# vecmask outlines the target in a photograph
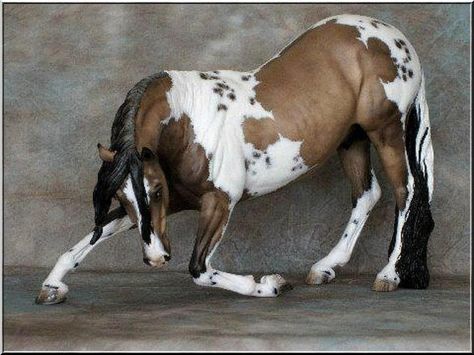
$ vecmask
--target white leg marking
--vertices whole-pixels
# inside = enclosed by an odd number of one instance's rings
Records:
[[[372,171],[372,181],[370,189],[364,192],[358,200],[356,205],[352,211],[350,220],[347,225],[341,238],[336,246],[331,251],[328,255],[312,266],[311,270],[307,278],[307,283],[312,284],[320,284],[329,282],[335,277],[335,273],[333,269],[336,266],[344,266],[350,259],[354,247],[358,239],[366,221],[372,209],[380,198],[381,194],[381,190],[373,170]]]
[[[199,278],[193,279],[196,284],[201,286],[218,287],[244,295],[260,297],[275,297],[279,295],[286,283],[283,277],[279,275],[266,275],[261,278],[259,283],[255,282],[254,277],[251,275],[244,276],[232,274],[212,269],[208,269],[206,272],[201,274]]]
[[[410,207],[414,192],[414,179],[410,170],[409,164],[407,164],[408,171],[407,196],[406,202],[404,210],[400,211],[399,212],[397,220],[397,227],[394,247],[389,259],[388,263],[377,275],[374,287],[379,291],[391,291],[397,288],[400,282],[400,278],[396,271],[396,264],[400,256],[402,248],[402,242],[401,238],[402,234],[402,229],[408,217],[409,205]],[[406,161],[408,162],[407,154],[405,151]]]
[[[103,233],[101,238],[93,245],[89,244],[94,233],[91,232],[72,248],[70,250],[59,257],[58,261],[42,285],[44,287],[57,288],[63,295],[69,291],[67,285],[62,282],[62,280],[68,272],[76,268],[85,257],[91,251],[99,244],[115,235],[128,229],[133,225],[128,216],[122,217],[124,218],[114,220],[103,227]]]

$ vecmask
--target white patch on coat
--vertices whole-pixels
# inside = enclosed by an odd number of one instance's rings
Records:
[[[352,211],[350,219],[345,229],[341,238],[336,246],[331,251],[328,255],[312,266],[311,271],[316,283],[322,283],[326,278],[329,282],[335,275],[333,268],[337,266],[344,266],[350,259],[352,252],[371,211],[381,196],[381,190],[376,177],[372,169],[371,173],[372,179],[370,189],[366,190],[358,199],[355,206]]]
[[[284,137],[280,134],[278,139],[275,143],[271,144],[263,151],[256,149],[252,143],[245,143],[244,149],[247,169],[247,175],[245,187],[250,195],[254,196],[261,195],[274,191],[279,187],[283,186],[297,178],[300,175],[306,172],[308,168],[304,163],[303,159],[300,155],[300,150],[302,141],[293,141]]]
[[[216,187],[228,194],[233,205],[241,198],[244,188],[251,190],[256,194],[262,194],[273,191],[281,187],[304,172],[307,168],[301,158],[302,169],[291,171],[294,156],[299,156],[299,149],[302,142],[295,142],[281,136],[279,141],[268,147],[267,152],[276,168],[271,168],[272,174],[265,173],[267,168],[265,164],[259,165],[254,176],[245,170],[245,161],[251,159],[252,149],[251,145],[247,144],[243,132],[243,122],[248,118],[257,119],[273,119],[273,112],[265,110],[255,97],[256,93],[254,89],[258,82],[252,73],[223,70],[215,72],[196,72],[167,71],[172,81],[172,86],[166,97],[171,109],[170,118],[162,123],[167,124],[172,117],[178,121],[184,113],[190,118],[195,136],[195,142],[203,147],[209,162],[209,175],[208,180],[213,182]],[[286,168],[282,170],[276,170],[278,166]],[[287,151],[291,152],[290,156]]]

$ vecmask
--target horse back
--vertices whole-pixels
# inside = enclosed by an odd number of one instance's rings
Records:
[[[352,15],[341,15],[316,24],[285,48],[276,56],[254,71],[166,72],[171,80],[171,86],[166,93],[166,101],[169,106],[169,115],[160,122],[161,126],[180,124],[190,129],[189,146],[199,145],[200,169],[193,169],[175,159],[170,165],[180,164],[183,185],[187,185],[192,171],[206,171],[194,180],[212,181],[213,186],[226,192],[234,202],[247,195],[260,195],[276,190],[321,164],[334,153],[357,124],[366,132],[379,130],[384,126],[395,123],[401,125],[402,119],[418,90],[422,74],[418,58],[414,49],[403,34],[392,26],[371,18]],[[188,161],[196,161],[196,156]],[[183,125],[183,117],[187,123]]]

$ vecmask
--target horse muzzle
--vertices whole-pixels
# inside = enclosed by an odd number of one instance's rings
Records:
[[[156,259],[154,259],[152,260],[147,257],[144,257],[143,260],[144,263],[149,266],[159,268],[166,266],[171,257],[168,255],[164,255]]]
[[[144,263],[150,266],[159,268],[166,266],[168,262],[171,258],[170,253],[170,248],[169,243],[165,243],[165,247],[161,241],[153,232],[150,237],[150,244],[144,243],[143,246],[143,259]]]

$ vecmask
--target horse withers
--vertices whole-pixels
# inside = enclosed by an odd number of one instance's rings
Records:
[[[238,202],[275,191],[319,166],[337,151],[352,188],[352,213],[340,240],[327,256],[313,265],[306,280],[310,285],[330,282],[335,276],[334,267],[346,265],[370,212],[382,194],[370,161],[370,145],[374,146],[394,193],[396,201],[395,225],[387,264],[378,274],[373,285],[374,291],[392,291],[398,287],[427,288],[430,276],[426,265],[428,239],[434,226],[430,210],[433,187],[433,154],[423,72],[415,49],[401,32],[389,24],[367,17],[352,15],[340,15],[318,22],[271,59],[255,70],[247,72],[220,70],[206,72],[192,71],[164,71],[141,80],[130,90],[113,123],[110,149],[99,145],[99,154],[103,161],[93,196],[96,226],[92,232],[61,257],[43,284],[37,303],[48,304],[64,301],[68,288],[62,281],[66,273],[75,268],[95,246],[109,238],[136,226],[141,236],[145,264],[157,267],[165,265],[171,256],[170,243],[166,234],[166,216],[187,209],[200,210],[199,224],[189,269],[195,284],[222,288],[245,295],[261,297],[277,297],[288,284],[280,275],[266,275],[257,282],[252,276],[242,276],[215,270],[209,261],[221,240],[232,212]],[[109,212],[113,197],[119,201],[120,207]]]

